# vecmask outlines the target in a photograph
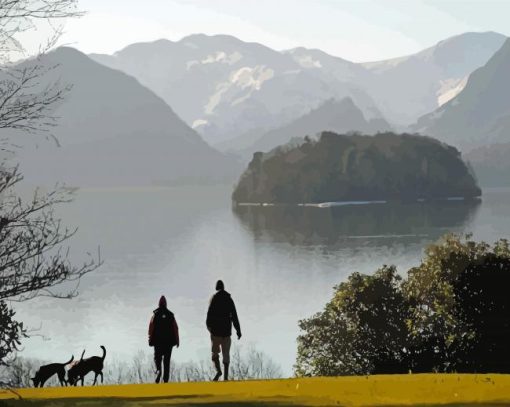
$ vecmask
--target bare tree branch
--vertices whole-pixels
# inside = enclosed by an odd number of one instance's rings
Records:
[[[100,252],[95,255],[88,254],[87,259],[77,265],[70,262],[69,249],[64,243],[76,233],[76,229],[65,228],[55,212],[57,206],[71,201],[73,197],[69,190],[57,185],[49,194],[36,190],[30,199],[23,199],[16,193],[16,186],[23,178],[19,168],[7,166],[5,161],[0,161],[0,366],[9,364],[21,344],[21,340],[30,334],[22,323],[15,319],[15,311],[6,303],[24,301],[38,296],[69,299],[77,295],[81,277],[94,270],[102,264]],[[54,71],[59,66],[49,64],[44,58],[45,54],[55,46],[62,32],[62,24],[56,22],[80,15],[76,8],[76,0],[0,0],[0,129],[9,133],[20,131],[25,133],[41,135],[56,141],[50,131],[57,123],[58,117],[53,113],[69,91],[70,85],[62,85]],[[11,62],[13,55],[18,54],[24,56],[25,50],[19,39],[19,35],[36,27],[39,21],[47,22],[53,33],[40,47],[36,56],[16,64]],[[14,153],[20,146],[12,138],[12,133],[0,140],[0,152]],[[74,282],[74,287],[59,290],[59,284]]]
[[[13,53],[18,53],[23,54],[25,50],[20,42],[17,38],[19,34],[35,28],[35,22],[43,20],[50,23],[54,20],[60,20],[84,15],[77,10],[77,0],[0,0],[0,54],[5,64],[9,59],[9,55]]]

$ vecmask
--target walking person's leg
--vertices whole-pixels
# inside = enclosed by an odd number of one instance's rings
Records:
[[[223,360],[224,370],[224,381],[228,381],[229,379],[229,374],[230,354],[231,342],[231,338],[230,336],[228,337],[224,337],[221,344]]]
[[[160,348],[158,347],[154,347],[154,358],[155,366],[157,371],[157,375],[155,381],[157,383],[159,383],[161,376],[161,372],[162,352]]]
[[[163,381],[164,383],[168,383],[170,370],[170,362],[172,350],[172,347],[168,347],[170,348],[164,351],[166,352],[163,355]]]
[[[213,379],[213,381],[217,381],[221,377],[222,373],[220,365],[220,360],[219,356],[220,352],[220,342],[221,338],[211,335],[211,346],[212,360],[214,365],[216,369],[216,374]]]

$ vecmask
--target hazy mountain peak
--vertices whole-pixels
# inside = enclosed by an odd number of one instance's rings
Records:
[[[211,178],[217,181],[227,179],[234,170],[235,162],[207,145],[196,132],[186,125],[161,98],[142,85],[134,78],[122,72],[97,63],[79,51],[68,47],[61,47],[43,56],[39,63],[58,67],[49,71],[41,87],[56,80],[72,85],[72,89],[55,109],[55,115],[59,118],[58,125],[51,131],[62,145],[61,149],[52,145],[43,145],[38,152],[32,154],[28,148],[22,153],[27,156],[23,163],[28,177],[40,183],[63,181],[75,186],[92,185],[146,185],[156,183],[181,182],[206,182]],[[32,64],[34,61],[26,61],[22,64]],[[44,174],[39,168],[45,168]]]
[[[461,34],[447,39],[413,55],[388,60],[361,64],[373,75],[366,77],[367,85],[369,92],[375,99],[385,116],[395,122],[402,124],[412,124],[419,117],[432,111],[457,95],[465,86],[467,77],[475,70],[484,65],[502,45],[506,38],[503,34],[491,32]]]
[[[235,43],[243,43],[245,42],[235,36],[224,34],[216,34],[210,35],[202,33],[196,33],[185,36],[177,42],[211,42],[218,43],[222,42]]]
[[[346,63],[356,64],[344,58],[338,56],[332,55],[320,49],[315,48],[297,47],[287,50],[283,51],[283,53],[287,53],[292,55],[307,54],[307,53],[316,57],[322,57],[339,61],[342,61]]]
[[[125,54],[136,53],[142,52],[145,50],[149,49],[153,52],[155,51],[162,52],[169,51],[175,46],[175,42],[167,39],[158,39],[153,41],[144,41],[131,44],[113,53],[113,56],[117,57],[117,56]],[[101,54],[91,54],[91,56],[99,55]]]
[[[473,148],[495,142],[507,141],[510,130],[510,82],[507,77],[510,70],[510,39],[507,39],[501,47],[484,66],[480,67],[471,74],[464,89],[453,99],[435,111],[420,118],[413,129],[436,137],[464,149]]]
[[[371,134],[381,131],[386,131],[390,129],[389,124],[383,119],[371,120],[367,120],[362,112],[356,105],[351,97],[345,97],[340,100],[333,98],[329,98],[316,107],[312,109],[307,113],[285,125],[269,131],[264,134],[249,147],[242,151],[242,155],[247,158],[257,151],[262,151],[266,152],[280,145],[284,145],[293,139],[298,139],[308,136],[314,137],[321,132],[326,131],[334,131],[343,133],[352,132],[362,132],[366,134]]]
[[[411,58],[424,59],[429,59],[440,50],[448,50],[456,52],[460,48],[466,48],[484,46],[493,49],[493,53],[500,47],[507,37],[503,34],[491,31],[485,32],[465,32],[442,40],[431,46],[426,48],[419,52],[385,60],[373,61],[360,63],[368,68],[382,68],[385,66],[394,66],[407,61]]]
[[[326,53],[318,49],[299,47],[287,51],[279,52],[258,43],[246,42],[230,35],[191,34],[176,42],[166,40],[132,45],[113,55],[92,55],[95,60],[110,67],[121,70],[134,77],[165,100],[189,124],[197,128],[206,140],[215,145],[256,130],[276,128],[301,116],[329,98],[340,100],[349,95],[367,118],[384,117],[399,125],[408,125],[452,99],[464,88],[468,77],[478,67],[483,66],[502,44],[505,37],[497,33],[483,33],[467,33],[447,39],[414,55],[374,63],[358,64]]]
[[[469,46],[474,42],[481,43],[485,42],[489,44],[494,41],[503,40],[508,37],[500,33],[493,31],[486,31],[482,32],[466,32],[455,35],[440,41],[436,44],[429,48],[437,48],[455,46]]]
[[[75,48],[67,46],[61,46],[51,51],[43,57],[51,57],[59,59],[59,60],[71,62],[72,61],[77,61],[85,63],[90,63],[90,62],[94,63],[88,56]]]

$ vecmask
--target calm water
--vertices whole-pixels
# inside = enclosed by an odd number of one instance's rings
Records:
[[[79,234],[73,239],[71,256],[78,260],[83,252],[96,250],[99,244],[105,265],[83,279],[79,288],[80,296],[70,301],[43,298],[15,305],[21,319],[27,322],[37,336],[24,342],[23,356],[52,360],[66,359],[71,352],[77,357],[85,347],[88,355],[100,354],[99,345],[105,345],[110,356],[129,359],[139,350],[147,350],[147,324],[160,295],[165,294],[180,326],[181,346],[173,355],[176,361],[200,360],[209,357],[209,343],[205,323],[205,312],[216,280],[222,278],[236,302],[243,332],[242,346],[253,346],[263,351],[281,366],[285,374],[291,375],[296,351],[297,321],[320,310],[331,296],[333,287],[354,271],[371,273],[383,264],[395,264],[402,271],[419,262],[425,245],[447,232],[472,232],[476,238],[492,241],[500,237],[510,237],[510,189],[486,189],[482,202],[451,202],[397,205],[379,204],[326,208],[242,207],[235,211],[231,209],[228,188],[175,188],[169,189],[109,190],[81,190],[75,202],[60,210],[67,224],[79,226]]]

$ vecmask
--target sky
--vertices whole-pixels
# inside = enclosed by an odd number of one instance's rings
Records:
[[[176,41],[185,36],[196,33],[233,35],[245,41],[258,42],[278,50],[302,46],[321,49],[326,52],[355,62],[373,61],[412,54],[451,36],[468,31],[496,31],[510,36],[508,20],[510,13],[510,0],[143,0],[79,0],[79,8],[86,12],[86,16],[67,21],[61,43],[73,46],[87,53],[112,53],[132,43],[148,41],[164,38]]]

